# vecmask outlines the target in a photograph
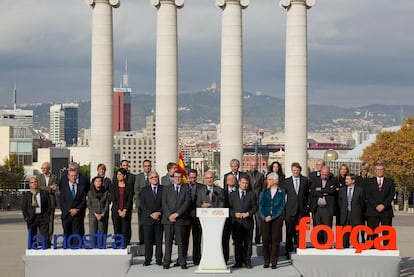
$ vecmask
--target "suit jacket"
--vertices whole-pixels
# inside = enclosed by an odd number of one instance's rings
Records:
[[[141,221],[143,225],[151,225],[157,222],[157,221],[151,218],[150,215],[155,212],[159,212],[163,214],[162,206],[162,202],[163,192],[165,188],[164,186],[160,185],[157,186],[157,194],[155,200],[153,193],[151,185],[146,185],[148,186],[143,187],[140,193],[140,207],[142,211],[142,214]],[[162,218],[161,216],[160,219]]]
[[[381,191],[379,190],[377,181],[377,177],[373,177],[366,182],[365,193],[367,201],[366,216],[380,216],[380,215],[393,217],[393,210],[391,204],[393,200],[395,192],[395,187],[394,182],[392,179],[384,177]],[[376,210],[376,206],[379,204],[383,204],[386,208],[381,213]]]
[[[57,202],[55,192],[56,191],[52,190],[50,186],[55,184],[57,185],[58,183],[57,176],[53,174],[50,174],[49,180],[47,184],[46,183],[46,178],[44,174],[39,174],[41,175],[36,176],[37,181],[40,188],[47,191],[49,193],[50,203],[50,208],[55,210]]]
[[[299,178],[299,190],[297,195],[294,185],[293,177],[288,178],[280,185],[286,190],[287,200],[285,208],[285,216],[297,216],[302,217],[308,215],[309,211],[309,202],[310,186],[308,178],[304,176],[300,175]]]
[[[128,183],[125,185],[125,189],[123,197],[124,207],[127,211],[127,213],[132,213],[133,205],[134,190],[133,186]],[[112,203],[112,207],[111,209],[112,213],[118,213],[116,212],[120,209],[119,206],[120,202],[119,201],[119,191],[118,182],[117,182],[113,184],[112,189],[110,194],[111,196]]]
[[[28,191],[23,194],[21,202],[22,207],[22,211],[24,218],[25,221],[29,224],[33,222],[35,215],[35,207],[32,206],[32,191]],[[49,197],[48,192],[44,190],[39,190],[40,196],[40,200],[41,214],[44,218],[44,222],[49,222],[50,205],[50,201]]]
[[[311,199],[310,204],[311,212],[314,213],[317,211],[318,207],[318,199],[323,196],[324,196],[327,203],[326,209],[327,208],[328,209],[330,217],[334,215],[335,205],[336,205],[335,201],[336,185],[336,178],[333,177],[327,180],[327,182],[325,188],[322,188],[322,179],[319,177],[317,177],[311,180]]]
[[[167,224],[188,225],[190,224],[189,213],[190,215],[191,195],[190,190],[188,186],[181,184],[180,191],[177,199],[175,189],[173,184],[165,186],[162,198],[162,207],[163,211],[162,224]],[[168,217],[172,214],[177,212],[179,215],[177,218],[175,223],[169,221]]]
[[[84,216],[86,208],[86,193],[85,184],[81,183],[77,184],[77,187],[75,199],[73,199],[71,189],[69,185],[69,181],[63,179],[60,183],[60,197],[59,199],[61,211],[61,218],[64,219],[69,216],[69,210],[73,208],[79,209],[77,216]]]
[[[264,179],[264,174],[258,171],[254,172],[252,171],[247,171],[247,173],[246,173],[250,179],[250,189],[252,189],[255,193],[257,198],[259,197],[260,193],[262,190],[262,186],[264,182],[265,178]]]
[[[135,202],[136,206],[135,204],[136,209],[139,209],[140,205],[140,193],[143,188],[149,185],[149,179],[145,180],[145,173],[143,172],[138,174],[137,174],[135,178],[134,189],[134,191],[136,195]],[[146,177],[149,178],[149,177],[150,176]]]
[[[195,183],[195,190],[192,190],[189,183],[187,185],[189,188],[191,196],[190,212],[190,216],[193,217],[197,216],[196,215],[197,201],[198,196],[198,192],[202,187],[203,189],[204,185],[199,183]]]
[[[229,199],[230,216],[231,216],[234,222],[238,222],[247,227],[253,228],[253,216],[257,211],[258,208],[256,196],[253,191],[249,190],[246,191],[246,195],[242,206],[240,197],[239,190],[238,190],[230,194]],[[247,212],[250,213],[248,217],[244,219],[239,219],[235,217],[235,214],[239,212],[243,213]]]
[[[200,206],[204,203],[211,203],[211,207],[216,208],[223,208],[224,206],[224,199],[223,190],[222,188],[215,185],[213,185],[213,194],[211,199],[210,201],[209,192],[206,184],[199,189],[197,196],[197,204],[196,202],[197,207],[202,207]]]
[[[225,208],[229,208],[229,199],[231,194],[237,191],[237,189],[233,190],[235,191],[229,192],[228,188],[225,189],[223,189],[223,193],[224,205]]]
[[[349,218],[352,226],[364,224],[363,216],[363,212],[365,208],[365,194],[363,189],[359,186],[355,185],[354,188],[351,203],[351,210],[348,215],[348,195],[347,197],[348,190],[348,186],[344,186],[339,190],[338,195],[338,203],[340,215],[340,225],[346,225],[347,216]]]

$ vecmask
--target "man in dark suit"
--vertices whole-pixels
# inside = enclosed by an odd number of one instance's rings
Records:
[[[204,186],[197,182],[197,170],[191,169],[188,174],[188,186],[190,190],[191,194],[190,217],[190,231],[188,232],[187,241],[189,241],[189,235],[192,234],[193,248],[192,258],[195,265],[199,265],[201,258],[201,239],[202,231],[200,222],[197,216],[196,217],[197,197],[198,191]],[[187,253],[188,249],[184,252]]]
[[[366,185],[366,191],[367,206],[366,210],[367,224],[373,230],[380,225],[386,225],[391,226],[393,214],[392,203],[395,192],[395,188],[394,181],[390,178],[384,177],[385,166],[381,164],[377,164],[375,167],[376,177],[370,178]],[[375,239],[379,235],[375,234],[371,235],[371,239]]]
[[[51,168],[49,162],[43,162],[41,168],[42,173],[36,177],[38,185],[39,185],[40,189],[47,191],[50,199],[50,205],[49,209],[50,211],[50,215],[48,227],[48,237],[51,241],[54,231],[54,218],[56,206],[57,202],[55,193],[58,187],[57,182],[58,184],[57,176],[51,173]]]
[[[197,195],[197,207],[204,208],[209,208],[211,207],[216,208],[220,208],[224,207],[224,203],[223,188],[219,187],[214,184],[214,179],[215,173],[212,171],[207,171],[204,178],[205,180],[205,185],[200,188]]]
[[[223,229],[222,242],[223,254],[226,264],[228,263],[229,259],[229,245],[230,237],[232,233],[232,218],[231,216],[227,218],[226,217],[225,223]],[[224,202],[224,206],[225,208],[229,208],[229,199],[231,194],[235,192],[236,192],[236,180],[233,174],[228,174],[226,177],[225,181],[227,185],[227,188],[223,190]]]
[[[238,182],[241,176],[247,173],[239,171],[240,165],[240,161],[236,159],[232,159],[230,162],[230,167],[231,171],[225,174],[223,179],[224,181],[223,186],[225,190],[227,188],[226,179],[227,175],[231,174],[235,176],[236,182],[236,187],[238,186]]]
[[[32,237],[37,234],[39,229],[40,234],[45,235],[46,247],[49,248],[51,247],[49,234],[50,202],[49,193],[45,190],[41,190],[39,186],[36,178],[33,177],[29,179],[29,186],[30,190],[24,193],[21,201],[22,207],[22,212],[28,228],[31,232]]]
[[[282,187],[286,190],[287,200],[285,210],[286,243],[286,257],[290,259],[290,254],[293,250],[293,245],[298,243],[298,237],[296,227],[302,217],[309,216],[309,192],[310,188],[309,181],[305,176],[301,175],[302,166],[297,162],[293,162],[291,168],[292,176],[284,180]]]
[[[140,245],[144,244],[143,223],[142,225],[141,219],[142,211],[140,207],[140,193],[143,188],[149,185],[150,181],[149,178],[149,174],[152,169],[152,164],[150,160],[144,160],[143,163],[143,172],[140,173],[136,175],[134,187],[134,191],[136,196],[135,199],[135,206],[137,210],[138,222],[138,227],[139,243]]]
[[[323,224],[332,227],[334,213],[335,203],[336,183],[336,179],[333,177],[330,178],[330,168],[327,166],[323,166],[320,172],[320,177],[316,177],[311,180],[311,201],[310,206],[313,217],[313,225],[315,226]],[[322,244],[326,243],[327,239],[327,235],[323,232],[318,232],[318,242]]]
[[[250,181],[247,175],[241,175],[239,182],[239,189],[235,192],[230,194],[229,200],[230,214],[233,220],[233,233],[235,248],[235,263],[232,268],[240,268],[245,264],[246,268],[252,268],[251,260],[252,250],[252,240],[254,224],[253,217],[257,210],[257,200],[253,190],[248,190],[249,182]]]
[[[171,184],[173,184],[173,175],[176,170],[177,172],[178,167],[177,163],[173,162],[169,162],[167,165],[167,171],[166,175],[161,178],[161,185],[167,186]]]
[[[162,242],[163,228],[161,223],[162,213],[162,199],[164,186],[159,185],[159,177],[158,173],[154,171],[150,171],[148,174],[148,180],[149,184],[143,187],[140,192],[140,204],[141,216],[140,221],[143,226],[143,241],[145,244],[145,260],[143,265],[146,266],[150,265],[153,254],[153,245],[155,244],[156,248],[155,255],[157,265],[162,265]]]
[[[356,175],[352,174],[347,174],[345,178],[345,186],[341,187],[338,193],[338,202],[340,217],[340,225],[343,226],[349,225],[353,226],[362,225],[364,224],[363,213],[365,206],[365,194],[363,188],[360,186],[356,185]],[[345,248],[349,248],[350,244],[349,238],[350,234],[345,232],[343,239],[343,245]]]
[[[162,222],[165,232],[165,252],[163,264],[163,268],[167,269],[170,267],[172,250],[173,240],[175,235],[175,240],[178,246],[178,263],[182,269],[187,269],[186,256],[188,254],[183,252],[189,247],[185,245],[186,241],[186,237],[188,234],[188,229],[190,222],[189,216],[191,201],[191,194],[188,186],[182,184],[182,173],[177,170],[173,175],[174,184],[169,185],[165,187],[163,195],[162,204],[163,213]]]
[[[260,194],[262,190],[263,182],[264,184],[264,174],[258,171],[257,166],[257,162],[254,160],[250,162],[250,168],[248,172],[247,170],[247,174],[250,180],[250,189],[253,190],[256,196],[256,199],[259,199]],[[261,243],[261,239],[260,220],[260,214],[256,213],[254,218],[255,224],[255,241],[256,245]]]
[[[60,185],[60,198],[61,216],[64,233],[67,238],[73,234],[78,234],[82,237],[84,234],[84,218],[86,207],[86,191],[83,183],[77,183],[78,172],[74,169],[69,169],[68,174],[66,180],[63,180]]]

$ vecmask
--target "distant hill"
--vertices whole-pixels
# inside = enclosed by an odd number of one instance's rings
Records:
[[[325,130],[337,127],[356,129],[368,129],[374,126],[387,127],[401,124],[401,119],[410,116],[414,116],[414,106],[380,105],[372,105],[355,108],[346,108],[324,105],[308,105],[308,127],[309,131]],[[270,96],[245,93],[243,102],[244,108],[244,124],[246,129],[253,130],[260,128],[276,131],[284,129],[285,104],[283,99]],[[180,126],[193,126],[197,124],[209,122],[218,123],[220,119],[220,92],[204,91],[192,93],[179,94],[179,120]],[[155,95],[132,94],[131,98],[132,112],[132,127],[134,131],[145,127],[145,116],[150,115],[155,108]],[[36,128],[48,130],[49,126],[49,109],[51,103],[27,105],[22,109],[34,109],[34,124]],[[79,115],[79,128],[90,128],[90,101],[80,102]]]

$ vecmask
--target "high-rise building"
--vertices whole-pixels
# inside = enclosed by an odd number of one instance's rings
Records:
[[[114,129],[114,133],[122,131],[131,131],[131,99],[130,95],[132,90],[128,86],[127,62],[125,64],[125,72],[123,76],[123,80],[120,85],[120,88],[114,88],[114,123],[113,125]]]
[[[146,128],[141,132],[119,132],[114,135],[114,148],[119,154],[121,160],[125,159],[129,161],[129,170],[134,173],[138,173],[143,170],[142,166],[142,162],[147,159],[155,163],[155,155],[156,151],[155,146],[155,117],[152,115],[146,117]],[[165,164],[164,166],[160,168],[165,168]]]
[[[68,146],[72,146],[77,144],[78,132],[78,112],[79,104],[73,103],[65,103],[63,104],[57,104],[50,107],[50,139],[54,145],[65,143]]]

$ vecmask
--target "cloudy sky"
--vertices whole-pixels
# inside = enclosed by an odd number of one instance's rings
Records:
[[[308,11],[309,103],[330,104],[355,107],[370,104],[414,104],[414,0],[316,0],[315,6]],[[17,81],[18,103],[78,101],[90,99],[91,8],[82,0],[1,0],[0,19],[0,105],[12,104],[13,82]],[[243,13],[244,69],[244,89],[250,92],[260,92],[278,97],[284,98],[284,65],[286,12],[279,7],[279,0],[251,0],[250,5]],[[215,0],[185,0],[185,7],[178,11],[179,55],[179,92],[198,91],[209,86],[215,80],[220,86],[220,39],[222,11],[215,7]],[[114,10],[114,55],[115,70],[114,81],[117,87],[122,77],[126,57],[127,58],[130,84],[134,91],[140,93],[155,93],[156,9],[152,8],[149,0],[121,0],[121,7]]]

